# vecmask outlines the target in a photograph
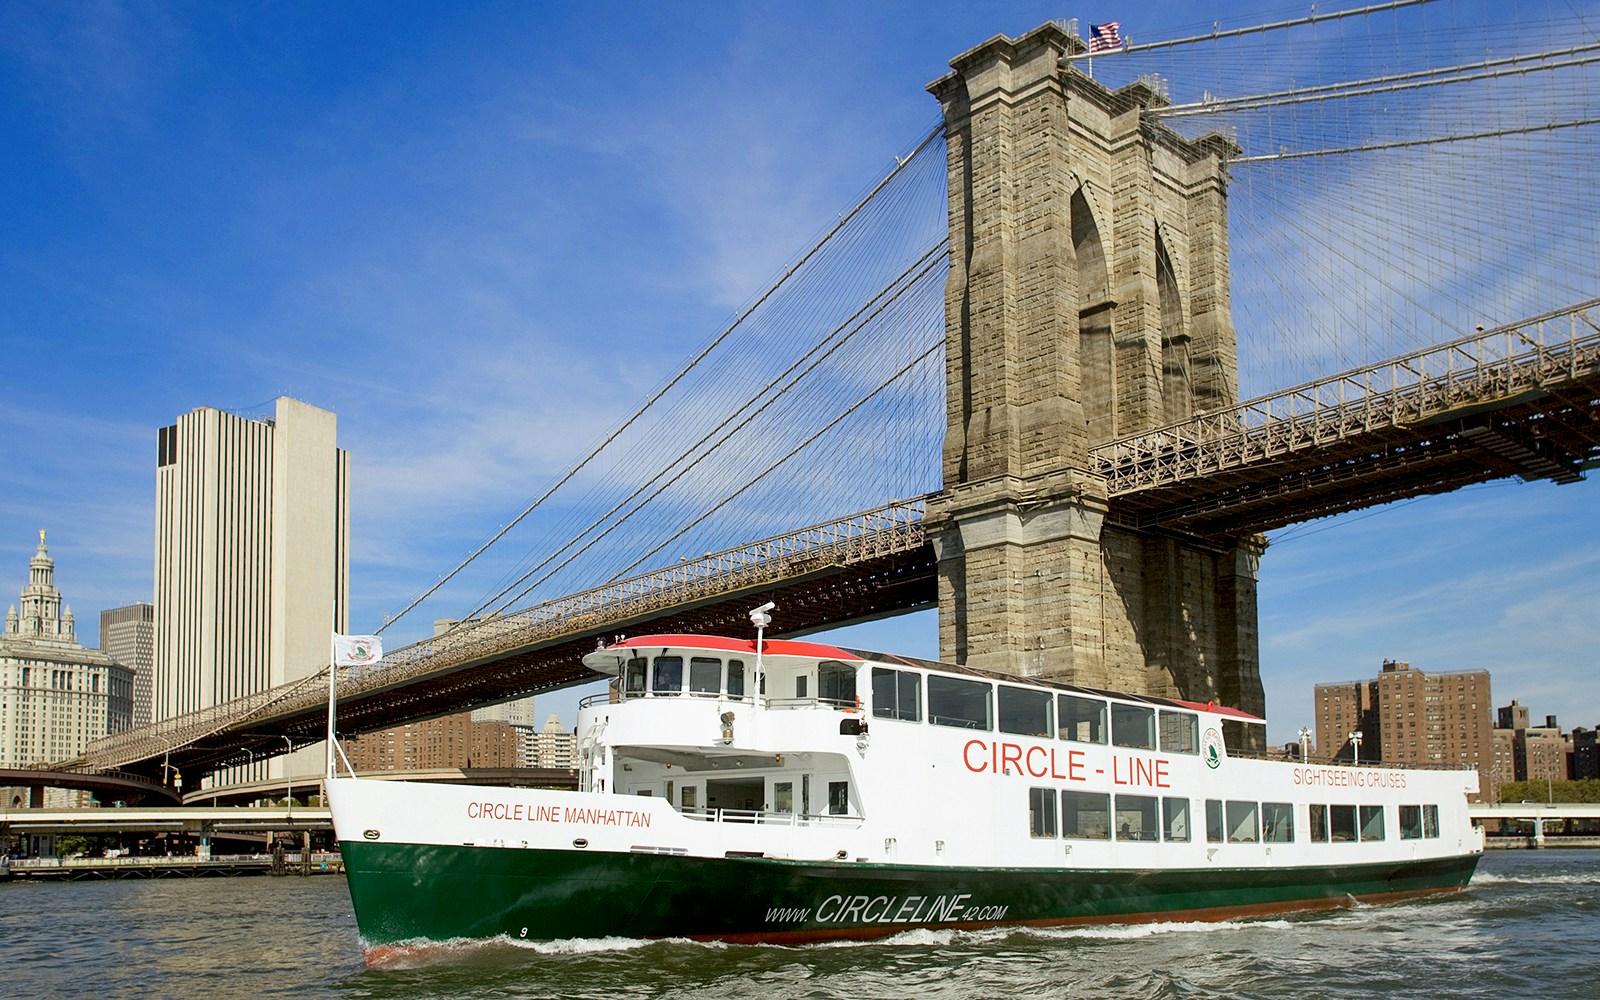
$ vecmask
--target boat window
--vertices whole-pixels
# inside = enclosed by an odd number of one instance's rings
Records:
[[[1194,754],[1198,752],[1198,716],[1192,713],[1163,710],[1159,714],[1159,748],[1165,752]]]
[[[1206,802],[1206,819],[1207,841],[1213,843],[1219,843],[1224,842],[1224,829],[1223,804],[1221,800],[1208,800]]]
[[[774,811],[778,813],[789,814],[793,812],[793,782],[776,782],[774,786]]]
[[[1365,841],[1386,840],[1386,834],[1384,818],[1384,811],[1382,805],[1363,805],[1359,807],[1360,829],[1360,840]]]
[[[1400,838],[1404,840],[1411,839],[1423,839],[1422,814],[1421,807],[1416,805],[1399,805],[1399,815]]]
[[[1080,839],[1109,840],[1109,796],[1104,793],[1083,792],[1063,790],[1061,794],[1062,820],[1061,829],[1063,837]]]
[[[1103,700],[1067,694],[1058,696],[1059,737],[1067,741],[1100,744],[1107,743],[1107,728],[1106,723],[1107,705]]]
[[[1190,799],[1178,797],[1164,797],[1162,802],[1164,840],[1171,842],[1188,842],[1190,838],[1190,828],[1189,821]]]
[[[832,815],[848,815],[848,781],[829,781],[828,786],[828,813]]]
[[[1019,736],[1037,736],[1048,738],[1055,727],[1050,720],[1050,709],[1055,700],[1049,691],[1042,691],[1036,688],[1011,687],[1002,683],[1000,687],[999,708],[1001,733],[1015,733]]]
[[[1440,832],[1438,814],[1438,805],[1423,805],[1423,820],[1424,836],[1430,839],[1440,837]]]
[[[1159,839],[1158,799],[1154,797],[1118,794],[1116,798],[1117,839],[1124,841],[1138,841],[1153,842]]]
[[[627,661],[624,677],[624,692],[631,694],[642,694],[646,689],[646,677],[647,661],[641,657]]]
[[[1293,805],[1289,803],[1262,803],[1261,809],[1262,831],[1263,842],[1285,843],[1294,841]]]
[[[691,693],[716,695],[721,691],[721,675],[722,665],[720,659],[696,656],[690,659],[689,689]]]
[[[664,656],[656,656],[653,664],[652,691],[657,694],[676,694],[681,691],[683,678],[683,658],[679,656]]]
[[[795,697],[798,699],[803,699],[807,697],[807,675],[802,674],[795,677]]]
[[[1112,720],[1112,741],[1115,746],[1143,749],[1153,749],[1155,745],[1155,710],[1151,707],[1122,704],[1113,702],[1111,710]]]
[[[873,709],[873,717],[918,722],[921,718],[921,675],[913,671],[901,671],[874,666],[871,677]]]
[[[822,661],[818,667],[818,689],[819,699],[836,705],[851,706],[856,704],[857,699],[855,667],[838,661]]]
[[[1309,833],[1311,841],[1325,843],[1329,841],[1329,823],[1328,806],[1324,804],[1313,804],[1309,807]]]
[[[811,775],[804,773],[801,777],[801,815],[811,815]]]
[[[1225,808],[1228,842],[1233,843],[1249,843],[1259,839],[1257,802],[1226,801]]]
[[[744,663],[739,660],[729,660],[727,664],[727,670],[726,693],[731,697],[742,697],[744,693],[745,669]]]
[[[1347,842],[1356,840],[1356,811],[1354,805],[1329,805],[1329,821],[1330,839],[1334,842]]]
[[[930,724],[978,730],[992,730],[992,685],[987,682],[930,674],[928,678],[928,712]]]
[[[680,788],[679,794],[681,807],[686,810],[698,808],[697,786],[687,785]]]
[[[1051,788],[1029,788],[1030,836],[1038,838],[1054,838],[1057,832],[1056,817],[1057,791]]]

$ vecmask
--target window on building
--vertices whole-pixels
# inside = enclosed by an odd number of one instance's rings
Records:
[[[1103,744],[1107,743],[1107,704],[1104,700],[1062,693],[1058,697],[1059,737],[1072,742]]]
[[[1053,697],[1051,692],[1038,689],[999,685],[998,690],[998,727],[1000,732],[1045,738],[1049,737],[1053,729],[1052,714]]]

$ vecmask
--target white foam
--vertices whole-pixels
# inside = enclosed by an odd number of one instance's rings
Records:
[[[1536,875],[1505,875],[1478,871],[1471,879],[1471,886],[1496,884],[1517,885],[1600,885],[1600,874],[1591,873]]]

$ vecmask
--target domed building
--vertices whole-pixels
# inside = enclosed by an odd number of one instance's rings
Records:
[[[133,673],[99,650],[85,648],[76,641],[74,616],[54,584],[54,564],[45,545],[45,533],[41,529],[38,548],[29,565],[29,579],[20,596],[20,605],[9,606],[0,640],[0,767],[21,768],[75,758],[93,741],[128,730],[132,725]]]

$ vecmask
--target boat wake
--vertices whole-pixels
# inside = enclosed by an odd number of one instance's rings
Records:
[[[978,930],[948,929],[912,929],[889,937],[867,941],[853,940],[821,942],[800,947],[820,949],[883,947],[944,947],[954,945],[977,945],[1015,938],[1056,941],[1063,940],[1094,940],[1121,941],[1136,940],[1171,934],[1227,932],[1269,927],[1291,927],[1291,921],[1276,919],[1251,921],[1207,921],[1157,922],[1066,927],[997,926]]]
[[[1480,870],[1472,876],[1470,885],[1474,887],[1486,885],[1600,885],[1600,873],[1583,873],[1524,875],[1516,875],[1489,873]]]
[[[529,941],[503,935],[488,939],[457,938],[444,941],[413,941],[394,944],[364,947],[367,967],[374,969],[405,969],[448,963],[505,950],[529,951],[537,954],[568,956],[626,952],[661,944],[693,945],[709,948],[726,948],[722,942],[697,942],[685,938],[655,939],[620,937],[566,939],[553,941]]]

